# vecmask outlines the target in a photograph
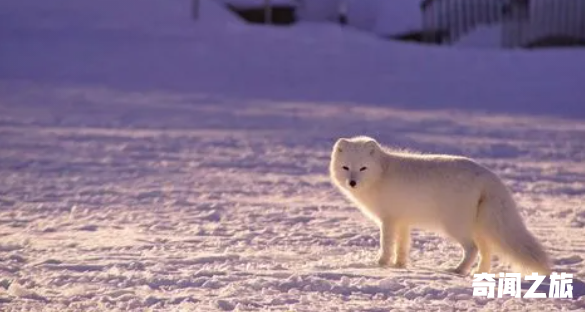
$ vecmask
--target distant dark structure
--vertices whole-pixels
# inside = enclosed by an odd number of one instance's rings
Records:
[[[585,46],[585,0],[425,0],[420,3],[423,17],[422,36],[422,42],[438,42],[442,44],[453,44],[475,29],[480,26],[495,26],[500,27],[501,46],[508,48],[530,48],[560,46]],[[440,34],[444,36],[437,40],[436,36],[427,37],[423,34]]]
[[[444,44],[449,37],[449,33],[444,30],[414,30],[409,32],[391,35],[381,36],[389,39],[394,40],[415,42],[433,44]]]
[[[270,5],[270,21],[266,21],[266,7],[262,6],[237,6],[228,3],[226,5],[230,10],[249,23],[258,24],[288,25],[294,24],[297,20],[295,11],[297,7],[293,5],[279,4]]]
[[[432,44],[447,45],[457,44],[472,37],[473,42],[489,42],[492,47],[515,48],[572,47],[578,46],[585,47],[585,0],[411,0],[420,2],[422,25],[413,28],[407,32],[384,35],[382,37],[393,40],[409,41]],[[272,5],[270,1],[254,6],[239,4],[231,4],[229,0],[224,0],[224,5],[247,22],[257,24],[292,25],[300,19],[318,20],[337,23],[343,25],[349,24],[344,0],[340,2],[340,6],[323,12],[306,14],[306,6],[313,0],[296,0]],[[480,28],[489,28],[489,32],[479,33]],[[199,12],[194,11],[194,16]]]
[[[269,3],[266,5],[252,5],[239,3],[235,4],[231,3],[230,0],[223,0],[224,5],[231,11],[247,22],[254,24],[289,25],[296,23],[301,19],[315,21],[320,21],[338,23],[341,25],[347,25],[347,16],[341,7],[331,12],[325,13],[321,12],[312,17],[316,12],[312,12],[307,15],[307,5],[316,0],[293,0],[274,4],[270,1],[263,3]],[[265,14],[268,7],[269,9],[269,15]],[[196,16],[196,9],[192,15]],[[268,16],[271,21],[266,21]]]

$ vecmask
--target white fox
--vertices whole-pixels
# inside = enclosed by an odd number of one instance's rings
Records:
[[[411,226],[444,233],[456,240],[463,247],[464,255],[458,266],[450,271],[464,275],[468,274],[480,253],[480,260],[476,273],[490,271],[492,254],[496,254],[524,272],[534,272],[549,275],[551,271],[548,257],[539,243],[526,228],[510,192],[496,174],[468,158],[448,155],[425,155],[383,148],[374,139],[367,137],[357,137],[349,139],[339,139],[333,148],[330,166],[330,173],[333,183],[369,217],[380,226],[380,255],[378,263],[383,266],[405,267],[408,258]]]

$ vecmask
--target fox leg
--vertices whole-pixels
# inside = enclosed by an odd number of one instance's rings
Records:
[[[391,259],[393,255],[393,251],[397,236],[397,229],[394,222],[391,220],[382,220],[380,227],[380,249],[378,263],[381,266],[386,266],[391,264]]]
[[[491,268],[491,251],[488,243],[485,239],[480,237],[476,237],[475,239],[475,243],[477,244],[479,250],[480,258],[479,264],[477,270],[473,273],[489,273]]]
[[[380,255],[378,261],[379,265],[384,266],[405,267],[408,258],[410,243],[410,233],[408,227],[400,224],[394,220],[383,220],[380,226]]]
[[[408,259],[410,247],[410,230],[408,226],[400,224],[396,224],[396,234],[397,236],[395,244],[395,255],[394,266],[398,268],[402,268],[406,266]]]
[[[471,267],[473,265],[477,258],[478,253],[478,249],[475,243],[471,240],[460,242],[460,243],[464,251],[464,254],[459,264],[456,268],[450,271],[459,274],[464,275],[468,274]]]

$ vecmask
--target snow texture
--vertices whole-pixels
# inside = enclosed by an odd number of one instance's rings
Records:
[[[476,27],[471,31],[463,35],[459,40],[454,43],[455,46],[460,47],[488,48],[502,48],[502,24],[496,24],[494,25],[481,25]]]
[[[339,17],[341,8],[342,0],[298,0],[297,11],[297,16],[301,21],[322,22],[329,21],[327,22],[337,21]]]
[[[380,1],[376,0],[345,0],[346,12],[348,25],[361,30],[368,31],[372,31],[376,22],[377,18],[377,14]]]
[[[202,1],[199,21],[191,20],[189,1],[127,0],[7,0],[0,2],[0,268],[0,311],[464,311],[483,310],[544,311],[585,309],[585,204],[585,125],[584,56],[581,50],[551,50],[539,52],[439,48],[393,43],[351,29],[308,23],[288,28],[266,28],[242,24],[214,1]],[[330,149],[336,137],[367,134],[386,144],[433,152],[462,154],[473,157],[500,174],[513,191],[528,226],[551,254],[555,270],[574,273],[574,299],[489,299],[472,297],[471,278],[447,273],[459,260],[460,249],[452,242],[427,232],[414,231],[410,265],[405,269],[377,268],[378,229],[331,187],[327,173]]]
[[[423,28],[422,15],[420,4],[421,1],[405,0],[394,0],[388,1],[382,0],[378,0],[377,3],[375,24],[373,30],[376,34],[383,35],[396,35],[419,31]]]

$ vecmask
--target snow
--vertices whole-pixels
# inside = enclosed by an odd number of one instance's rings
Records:
[[[191,20],[189,1],[127,0],[123,1],[35,0],[0,1],[0,275],[0,310],[5,311],[274,311],[503,310],[585,310],[584,273],[585,225],[585,154],[584,59],[582,50],[512,51],[428,47],[383,41],[367,33],[325,24],[304,23],[288,28],[267,28],[242,24],[215,2],[202,1],[201,20]],[[336,137],[369,134],[384,143],[430,152],[453,153],[474,157],[501,175],[514,192],[528,226],[552,254],[556,270],[574,273],[574,299],[523,300],[506,298],[496,300],[472,297],[471,278],[447,273],[461,255],[455,243],[427,232],[414,231],[410,265],[405,269],[377,268],[378,229],[331,187],[327,173],[330,148]]]
[[[302,21],[307,21],[320,22],[329,21],[327,22],[337,21],[339,17],[342,0],[299,0],[297,7],[297,17]]]
[[[454,43],[455,46],[460,47],[487,48],[502,48],[502,25],[498,24],[493,25],[479,25],[469,32],[463,35],[459,40]]]
[[[346,0],[345,3],[347,20],[347,24],[358,29],[368,31],[372,31],[377,20],[377,13],[380,5],[380,1],[376,0]]]
[[[301,1],[299,7],[299,17],[301,20],[324,21],[336,21],[340,13],[345,13],[347,20],[349,26],[359,30],[371,32],[380,35],[396,35],[421,30],[422,26],[422,15],[420,7],[420,1],[416,0],[394,0],[390,1],[380,0],[317,0],[313,1]]]
[[[96,1],[86,0],[75,1],[65,0],[46,1],[30,0],[4,1],[0,5],[2,17],[2,27],[11,30],[14,26],[18,29],[24,27],[47,31],[66,30],[70,32],[90,29],[111,30],[129,30],[147,32],[169,30],[179,31],[187,25],[185,17],[189,17],[190,12],[190,1],[174,0],[166,1],[146,0],[142,1],[130,0],[121,1],[111,0]]]
[[[421,1],[409,0],[395,0],[387,1],[382,0],[378,1],[376,20],[374,28],[374,32],[381,35],[395,35],[407,33],[415,31],[419,31],[423,29],[422,12],[420,6]]]

